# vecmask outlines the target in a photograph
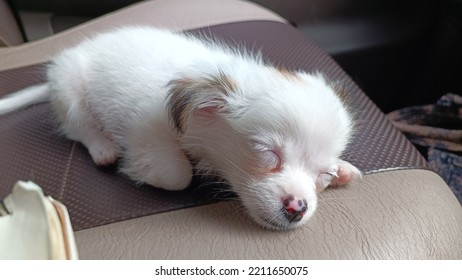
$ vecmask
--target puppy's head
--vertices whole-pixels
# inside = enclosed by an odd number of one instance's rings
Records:
[[[205,75],[201,73],[196,76],[186,75],[170,82],[167,107],[174,126],[178,130],[183,148],[198,161],[199,172],[215,172],[224,178],[238,195],[252,218],[259,224],[269,228],[281,230],[297,227],[305,223],[315,212],[317,205],[317,190],[325,188],[336,174],[340,155],[345,148],[351,133],[352,121],[340,98],[321,75],[311,75],[304,73],[292,73],[266,67],[246,68],[236,71],[236,67],[217,71]]]

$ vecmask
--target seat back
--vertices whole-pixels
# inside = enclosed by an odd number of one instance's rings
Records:
[[[17,45],[23,43],[23,39],[18,25],[11,10],[5,0],[0,0],[0,48],[5,47]]]

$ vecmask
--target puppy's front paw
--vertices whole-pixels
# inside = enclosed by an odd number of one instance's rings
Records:
[[[362,177],[362,174],[360,170],[351,164],[345,161],[341,160],[339,163],[337,171],[337,176],[334,177],[331,182],[329,186],[334,187],[344,186],[345,185],[354,180]]]

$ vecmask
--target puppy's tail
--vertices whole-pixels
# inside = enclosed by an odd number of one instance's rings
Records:
[[[50,96],[50,92],[49,85],[46,83],[33,86],[20,90],[5,97],[0,100],[0,115],[4,115],[23,108],[31,105],[43,102],[48,101]]]

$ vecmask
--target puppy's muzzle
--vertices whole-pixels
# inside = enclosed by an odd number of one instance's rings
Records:
[[[288,195],[282,198],[282,202],[283,206],[281,210],[283,212],[284,216],[290,223],[294,223],[298,222],[302,219],[306,212],[308,208],[308,207],[306,199],[302,199],[298,198],[293,195]]]

